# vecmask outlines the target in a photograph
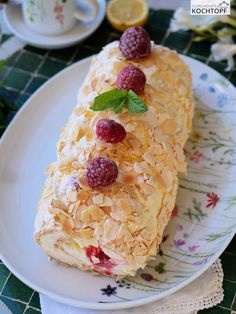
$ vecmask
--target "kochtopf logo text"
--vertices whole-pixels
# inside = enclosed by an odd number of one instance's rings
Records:
[[[229,15],[230,13],[230,0],[191,0],[191,14],[194,15]]]

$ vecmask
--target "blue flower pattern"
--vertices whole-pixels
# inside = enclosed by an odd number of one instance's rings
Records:
[[[211,93],[215,93],[216,91],[216,90],[212,85],[211,87],[210,85],[209,90]]]
[[[200,79],[204,81],[206,81],[208,78],[208,74],[207,73],[203,73],[200,75]]]
[[[220,108],[222,108],[227,104],[228,100],[228,95],[224,93],[220,93],[217,99],[217,106]]]
[[[228,95],[225,93],[220,92],[218,96],[217,94],[217,98],[216,105],[220,108],[226,107],[224,106],[227,105],[229,98],[228,100]],[[207,73],[203,73],[200,75],[200,79],[205,82],[208,80],[208,75]],[[218,92],[214,86],[210,85],[208,88],[208,91],[213,94]]]
[[[101,288],[102,294],[103,295],[105,295],[110,297],[111,296],[116,294],[117,293],[116,289],[117,291],[117,287],[111,287],[111,285],[107,285],[107,287],[102,289]]]

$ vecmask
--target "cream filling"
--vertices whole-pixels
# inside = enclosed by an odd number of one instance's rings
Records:
[[[109,267],[99,265],[101,261],[94,256],[91,258],[93,262],[91,262],[86,253],[86,249],[79,246],[78,241],[75,241],[67,235],[62,232],[55,232],[41,235],[40,241],[42,248],[48,256],[56,260],[69,265],[77,267],[84,270],[89,270],[87,269],[98,271],[102,273],[108,271],[114,275],[134,275],[136,271],[136,268],[130,265],[120,257],[117,260],[117,254],[113,253],[113,257],[107,254],[110,250],[103,249],[104,253],[110,257],[112,262],[113,262],[115,266]]]

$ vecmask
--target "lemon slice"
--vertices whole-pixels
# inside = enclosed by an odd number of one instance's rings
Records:
[[[117,29],[121,31],[123,31],[130,27],[136,26],[140,26],[144,25],[147,20],[149,8],[145,0],[111,0],[108,5],[107,8],[107,17],[112,26]]]

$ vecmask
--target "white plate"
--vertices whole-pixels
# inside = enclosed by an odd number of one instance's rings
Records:
[[[190,66],[193,76],[194,87],[198,102],[194,123],[194,132],[185,150],[189,160],[188,177],[181,179],[177,202],[179,209],[178,214],[170,222],[165,232],[165,240],[162,246],[162,250],[156,259],[134,278],[129,278],[119,282],[107,277],[97,276],[71,268],[66,268],[54,262],[50,262],[34,242],[33,235],[35,212],[41,189],[45,179],[44,168],[56,158],[56,143],[59,137],[60,128],[65,125],[76,102],[76,94],[88,70],[90,57],[69,67],[51,79],[30,98],[11,123],[0,142],[0,197],[1,201],[0,238],[0,257],[12,272],[29,286],[61,302],[76,306],[97,309],[118,309],[131,307],[151,302],[174,292],[192,281],[207,269],[224,250],[234,234],[236,217],[235,209],[236,199],[235,192],[236,112],[232,101],[236,99],[236,89],[223,77],[207,66],[191,58],[183,57]]]
[[[68,47],[80,42],[86,38],[94,32],[98,28],[105,16],[106,4],[105,0],[97,0],[98,6],[99,7],[97,16],[94,21],[87,23],[78,22],[71,30],[63,34],[55,36],[50,36],[38,34],[32,31],[25,25],[22,14],[21,6],[17,6],[9,5],[5,6],[4,11],[4,18],[7,25],[13,34],[22,40],[33,46],[41,48],[50,49],[56,49]]]

